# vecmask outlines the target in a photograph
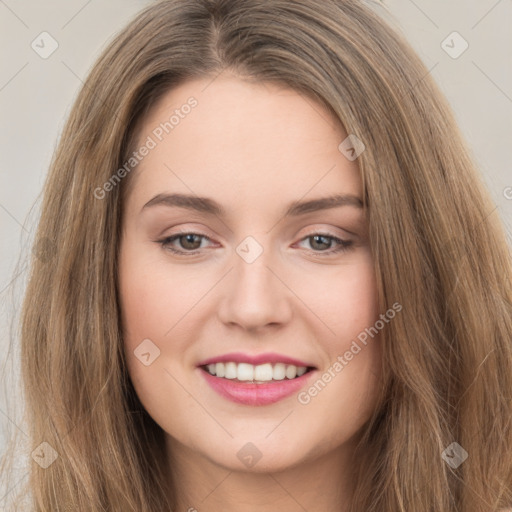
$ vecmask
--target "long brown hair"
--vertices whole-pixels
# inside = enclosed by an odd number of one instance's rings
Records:
[[[357,159],[362,177],[381,311],[398,301],[404,308],[382,333],[384,381],[380,403],[365,428],[355,469],[357,481],[351,512],[375,512],[490,512],[512,504],[512,269],[508,246],[495,208],[483,186],[449,106],[423,64],[404,39],[364,2],[353,0],[162,0],[143,10],[106,48],[87,78],[71,112],[49,170],[36,242],[43,250],[34,255],[21,318],[21,369],[31,450],[40,449],[44,460],[52,459],[47,444],[59,455],[46,469],[31,459],[30,478],[22,492],[31,493],[33,510],[154,511],[170,510],[174,503],[163,453],[163,432],[142,408],[128,377],[123,353],[117,283],[117,256],[124,191],[134,174],[104,188],[137,147],[137,127],[155,101],[176,84],[195,77],[215,77],[226,69],[247,81],[281,83],[324,105],[366,148]],[[456,441],[469,455],[456,469],[446,463],[442,452]],[[109,193],[94,195],[99,186]]]

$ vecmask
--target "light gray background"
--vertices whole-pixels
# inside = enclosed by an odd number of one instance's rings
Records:
[[[17,340],[9,328],[18,311],[26,276],[24,264],[14,273],[20,255],[27,254],[37,220],[38,206],[29,214],[39,195],[56,142],[77,92],[100,51],[139,9],[150,3],[146,0],[58,0],[46,1],[0,0],[0,31],[2,62],[0,73],[0,102],[2,118],[0,144],[0,245],[1,249],[0,268],[0,452],[4,445],[4,439],[13,428],[23,429],[16,415],[7,410],[6,398],[15,403],[19,392],[5,371],[10,371],[18,352],[7,353],[9,342]],[[376,7],[412,44],[449,100],[495,203],[497,211],[505,223],[510,241],[512,229],[512,174],[509,163],[512,159],[512,2],[508,0],[384,0],[385,10]],[[30,45],[44,30],[58,42],[58,48],[48,59],[42,59]],[[468,49],[455,60],[444,51],[441,44],[455,30],[469,43]],[[0,501],[4,494],[0,487]]]

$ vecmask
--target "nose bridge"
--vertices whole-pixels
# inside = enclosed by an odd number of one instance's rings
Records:
[[[269,292],[275,287],[271,282],[273,276],[268,267],[272,267],[275,260],[269,241],[270,237],[262,235],[249,235],[241,241],[235,249],[236,255],[234,255],[234,271],[235,287],[246,291],[254,296]]]
[[[248,236],[237,245],[233,257],[233,270],[219,310],[223,322],[234,322],[247,327],[253,328],[270,323],[281,323],[285,321],[290,310],[286,288],[274,274],[279,271],[274,268],[277,259],[267,244],[269,237],[261,236],[257,240],[256,236]]]

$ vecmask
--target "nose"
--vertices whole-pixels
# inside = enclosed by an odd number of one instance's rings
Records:
[[[233,270],[229,273],[222,289],[222,296],[218,313],[219,319],[226,325],[235,324],[246,330],[254,331],[272,325],[276,326],[289,322],[292,315],[292,304],[293,294],[286,282],[280,270],[266,248],[254,261],[249,263],[234,250],[233,257]]]

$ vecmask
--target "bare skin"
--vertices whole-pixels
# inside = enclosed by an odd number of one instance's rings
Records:
[[[178,511],[266,512],[343,511],[352,496],[354,446],[374,409],[380,374],[381,351],[377,335],[339,371],[333,373],[331,365],[348,351],[356,337],[379,318],[374,270],[363,210],[354,203],[285,217],[289,203],[342,194],[363,198],[357,162],[348,160],[337,148],[348,135],[322,106],[289,89],[271,84],[250,84],[230,75],[216,78],[190,81],[171,91],[151,110],[140,131],[141,144],[150,136],[158,142],[137,167],[124,211],[119,274],[125,346],[130,376],[143,406],[166,433],[166,445]],[[198,362],[233,351],[251,355],[272,352],[311,363],[315,367],[302,390],[302,403],[296,393],[270,405],[240,405],[220,395],[208,385]],[[222,206],[226,215],[204,213],[162,203],[144,206],[157,195],[178,193],[211,198]],[[159,142],[154,130],[193,95],[198,104]],[[250,264],[240,256],[236,248],[250,235],[264,251]],[[160,351],[159,357],[146,367],[133,353],[148,338]],[[331,367],[331,381],[313,396],[306,392]],[[179,232],[198,234],[194,239],[178,238],[164,246],[158,242]],[[329,236],[349,242],[343,246]],[[243,456],[249,450],[252,466]],[[170,247],[183,252],[180,256],[170,251]]]

